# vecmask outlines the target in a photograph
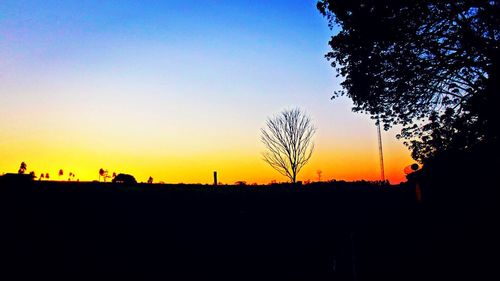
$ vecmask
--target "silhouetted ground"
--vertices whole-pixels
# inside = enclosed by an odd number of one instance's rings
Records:
[[[77,277],[90,280],[98,278],[111,279],[133,278],[139,280],[433,280],[488,273],[498,265],[484,256],[488,251],[479,239],[497,240],[480,228],[484,224],[472,225],[461,217],[437,217],[423,204],[417,204],[412,185],[381,187],[358,184],[331,184],[296,186],[239,186],[151,185],[141,184],[130,186],[107,183],[14,182],[0,180],[1,256],[3,260],[0,280],[16,280],[3,278],[12,274],[18,278],[41,279],[45,277],[72,280]]]

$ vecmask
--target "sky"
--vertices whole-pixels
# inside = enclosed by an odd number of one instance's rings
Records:
[[[218,172],[219,182],[232,184],[237,181],[256,183],[282,182],[287,180],[262,160],[263,145],[260,141],[260,128],[264,127],[266,119],[284,109],[299,107],[310,115],[317,129],[313,156],[298,176],[298,180],[318,180],[317,170],[322,170],[321,180],[380,180],[380,172],[376,126],[369,116],[351,112],[351,101],[346,98],[330,99],[334,91],[340,89],[340,80],[324,56],[329,50],[328,39],[339,30],[330,30],[325,19],[316,10],[315,1],[76,1],[42,1],[2,0],[0,7],[0,173],[17,172],[21,161],[27,162],[29,172],[49,173],[54,180],[65,179],[57,176],[58,169],[73,173],[82,181],[97,180],[100,167],[115,173],[130,173],[142,182],[152,176],[155,182],[176,183],[212,183],[214,170]],[[404,181],[403,167],[414,163],[407,148],[394,136],[400,131],[396,128],[382,134],[386,177],[393,183]]]

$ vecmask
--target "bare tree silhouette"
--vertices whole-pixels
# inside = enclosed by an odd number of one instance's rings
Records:
[[[318,182],[322,181],[321,180],[322,175],[322,171],[318,169],[316,172],[318,176]]]
[[[266,127],[261,129],[261,140],[265,146],[267,151],[263,153],[263,160],[280,173],[289,178],[292,183],[296,183],[297,175],[310,158],[314,149],[313,137],[315,132],[315,128],[312,123],[311,118],[298,108],[284,110],[266,121]]]
[[[18,171],[19,174],[24,174],[27,168],[27,164],[24,162],[23,161],[20,165],[20,167]]]

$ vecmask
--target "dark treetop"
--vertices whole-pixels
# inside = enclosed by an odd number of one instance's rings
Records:
[[[400,137],[406,139],[415,159],[424,160],[438,152],[450,149],[467,149],[479,143],[498,141],[497,118],[495,107],[498,103],[498,74],[500,31],[500,1],[474,1],[460,0],[440,1],[342,0],[322,0],[317,3],[318,10],[329,20],[329,26],[338,25],[342,30],[329,41],[332,51],[325,55],[344,79],[341,91],[335,92],[334,97],[345,95],[354,101],[354,112],[365,112],[384,123],[386,129],[395,124],[404,125]]]

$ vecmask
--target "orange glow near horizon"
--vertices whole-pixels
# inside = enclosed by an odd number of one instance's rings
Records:
[[[86,181],[98,180],[98,171],[101,166],[108,171],[110,175],[114,172],[119,173],[129,173],[135,176],[139,182],[146,182],[149,176],[153,177],[155,182],[176,183],[199,183],[204,184],[213,182],[212,177],[213,171],[217,171],[220,183],[231,184],[237,181],[245,181],[249,184],[253,183],[266,184],[272,181],[283,182],[288,180],[273,170],[257,156],[246,159],[233,159],[224,157],[216,161],[217,165],[211,165],[197,158],[175,159],[163,160],[157,159],[153,161],[134,157],[120,161],[102,161],[110,164],[98,166],[95,160],[84,157],[78,158],[76,156],[62,161],[70,165],[44,164],[38,164],[42,161],[25,161],[28,165],[28,171],[35,171],[37,177],[42,173],[50,173],[50,180],[67,180],[69,171],[76,174],[75,180]],[[322,171],[321,180],[325,181],[334,179],[351,181],[358,180],[379,180],[378,159],[360,160],[331,161],[324,158],[315,157],[299,174],[298,180],[307,181],[318,181],[317,169]],[[386,163],[386,177],[393,183],[398,183],[406,180],[401,168],[409,162],[394,163],[398,167],[394,169],[392,165]],[[17,161],[9,165],[2,163],[3,172],[16,172],[21,162]],[[59,168],[64,170],[64,176],[58,177]],[[49,159],[63,159],[62,157],[55,155]]]
[[[43,173],[50,173],[50,180],[67,180],[69,171],[75,174],[80,181],[98,180],[100,167],[106,169],[110,173],[131,173],[140,182],[146,182],[150,175],[154,178],[154,182],[177,183],[212,183],[213,171],[217,171],[220,182],[230,184],[240,180],[249,183],[267,184],[272,181],[283,182],[288,180],[275,171],[262,160],[260,153],[264,149],[259,140],[258,128],[252,132],[239,131],[245,135],[233,135],[231,139],[222,135],[198,135],[193,137],[180,135],[172,139],[159,136],[126,137],[117,130],[107,133],[96,127],[94,131],[80,131],[56,129],[49,132],[36,132],[22,136],[11,136],[11,141],[4,137],[2,143],[0,154],[0,173],[16,172],[21,161],[28,163],[28,171],[35,171],[36,177]],[[375,126],[358,140],[328,138],[322,135],[320,126],[315,140],[316,148],[310,161],[299,174],[298,180],[307,181],[318,181],[317,169],[322,171],[321,180],[379,180],[380,176]],[[384,132],[385,174],[392,184],[406,180],[402,169],[412,162],[405,148],[391,134]],[[62,178],[57,175],[59,169],[63,169],[65,174]],[[94,134],[100,136],[96,138],[85,137]]]
[[[272,181],[283,182],[287,180],[262,161],[261,153],[264,148],[259,139],[266,118],[286,108],[299,107],[310,115],[317,129],[315,140],[316,149],[310,161],[298,175],[298,181],[317,180],[316,170],[322,170],[322,180],[380,180],[376,128],[369,116],[351,113],[352,102],[345,98],[330,100],[333,91],[339,90],[341,81],[323,55],[330,50],[328,43],[333,32],[313,2],[301,1],[287,4],[255,1],[251,4],[232,1],[222,4],[210,1],[200,6],[186,1],[164,1],[151,6],[122,1],[103,4],[99,1],[12,1],[2,6],[0,13],[0,114],[0,173],[16,172],[23,161],[28,164],[28,172],[49,173],[51,180],[59,180],[57,174],[60,168],[66,173],[62,180],[72,171],[80,181],[98,180],[100,167],[112,172],[133,174],[139,182],[146,182],[151,175],[155,182],[176,183],[212,183],[213,171],[217,171],[220,182],[231,184],[237,181],[266,184]],[[408,150],[394,138],[397,128],[383,134],[386,177],[393,183],[404,181],[403,167],[414,163]]]

